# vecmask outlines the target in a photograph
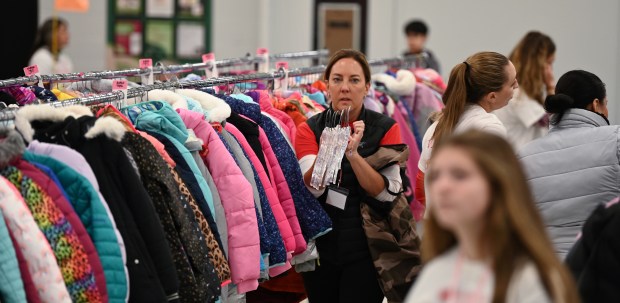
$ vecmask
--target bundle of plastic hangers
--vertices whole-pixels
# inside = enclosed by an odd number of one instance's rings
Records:
[[[310,185],[317,190],[326,186],[338,182],[338,174],[345,151],[348,144],[351,129],[348,124],[350,108],[336,112],[331,108],[327,114],[327,126],[323,131],[320,138],[320,146],[313,172]]]

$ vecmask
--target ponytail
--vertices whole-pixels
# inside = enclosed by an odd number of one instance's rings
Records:
[[[560,122],[565,112],[571,108],[585,109],[597,99],[603,101],[606,96],[606,89],[605,85],[599,77],[592,73],[581,70],[574,70],[568,72],[561,76],[556,85],[555,94],[547,96],[544,107],[547,112],[552,114],[551,124],[555,125]]]
[[[445,106],[441,113],[434,133],[431,139],[434,140],[440,141],[451,134],[459,120],[465,110],[465,106],[467,102],[467,77],[468,64],[464,62],[454,67],[450,75],[447,88],[442,98]]]
[[[505,67],[509,64],[509,60],[503,55],[495,52],[480,52],[475,54],[453,68],[450,74],[447,88],[442,98],[445,106],[441,113],[434,133],[431,139],[436,141],[440,141],[452,134],[461,117],[465,110],[467,104],[477,104],[486,95],[491,92],[499,91],[507,81],[507,77]]]

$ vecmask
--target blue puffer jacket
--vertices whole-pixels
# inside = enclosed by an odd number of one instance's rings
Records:
[[[316,238],[330,231],[332,227],[332,223],[329,217],[317,200],[308,190],[303,181],[301,170],[297,161],[295,153],[287,142],[285,138],[274,123],[268,118],[262,117],[259,104],[249,104],[237,99],[223,95],[218,95],[218,97],[223,99],[226,103],[230,105],[232,110],[253,120],[263,128],[274,150],[275,154],[288,181],[288,185],[294,201],[298,219],[301,227],[304,238],[308,241]]]
[[[0,301],[10,303],[26,302],[26,296],[16,255],[8,230],[3,217],[2,211],[0,209]]]
[[[120,249],[112,223],[101,201],[97,192],[89,181],[83,176],[65,164],[53,158],[26,151],[23,156],[24,160],[32,163],[44,165],[53,171],[59,181],[76,213],[79,217],[95,246],[103,268],[110,302],[125,302],[128,289],[128,283]]]

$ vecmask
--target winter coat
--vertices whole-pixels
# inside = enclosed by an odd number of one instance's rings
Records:
[[[243,135],[265,171],[267,171],[267,166],[264,153],[259,138],[259,126],[254,122],[250,120],[245,119],[236,113],[231,113],[231,116],[227,120],[227,124],[232,123]]]
[[[2,130],[5,139],[0,148],[0,162],[10,164],[3,169],[2,174],[6,177],[11,176],[10,181],[24,193],[31,189],[30,195],[23,194],[29,207],[37,215],[36,219],[50,219],[49,223],[45,221],[37,221],[39,226],[49,240],[58,262],[64,273],[71,271],[71,274],[64,274],[64,280],[74,301],[84,295],[94,302],[108,302],[107,291],[102,267],[94,246],[82,223],[60,189],[54,181],[38,168],[22,159],[25,147],[20,135],[15,130]],[[70,250],[66,251],[62,241],[62,237],[78,241],[69,243]],[[45,209],[35,208],[35,205],[49,208]]]
[[[421,269],[420,240],[416,230],[416,224],[404,195],[402,194],[397,196],[395,200],[390,203],[379,201],[370,197],[364,198],[360,206],[364,229],[373,263],[377,270],[382,290],[389,302],[402,302],[405,298]],[[386,147],[380,147],[376,153],[365,158],[369,165],[377,171],[398,162],[402,168],[406,165],[409,152],[406,144]]]
[[[268,168],[264,168],[258,156],[249,158],[253,161],[253,165],[259,174],[260,179],[265,189],[271,210],[276,221],[281,238],[284,242],[286,251],[291,252],[295,250],[295,239],[291,227],[281,204],[281,199],[291,200],[290,191],[287,192],[288,186],[282,188],[282,190],[278,191],[273,175],[268,173]],[[256,144],[250,143],[250,140],[256,140],[259,152],[265,162],[265,157],[259,137],[259,128],[256,124],[233,113],[230,119],[234,125],[227,123],[225,127],[234,135],[238,138],[246,150],[252,150],[252,154],[256,155]],[[238,125],[240,125],[240,129],[233,129]],[[256,133],[253,132],[255,126]],[[269,149],[272,146],[268,145]],[[245,146],[243,137],[245,140]]]
[[[27,174],[21,171],[16,167],[11,165],[4,167],[0,173],[10,181],[20,192],[33,215],[38,226],[50,244],[63,275],[64,281],[72,300],[77,301],[80,297],[88,302],[103,302],[102,297],[95,280],[95,276],[87,253],[78,234],[61,208],[42,187],[50,184],[39,185],[29,176],[41,177],[32,172],[36,169],[24,161],[19,159],[21,167],[29,166]]]
[[[191,152],[192,156],[200,171],[208,185],[211,190],[215,211],[215,223],[219,234],[219,238],[222,244],[221,248],[227,256],[228,254],[228,233],[226,220],[226,216],[217,187],[213,179],[213,177],[205,165],[198,151]]]
[[[24,287],[27,302],[34,303],[40,303],[41,299],[38,294],[38,292],[33,280],[32,276],[28,268],[27,262],[24,256],[19,247],[17,242],[11,233],[9,233],[10,238],[15,249],[14,251],[17,259],[21,276],[21,280]]]
[[[259,93],[258,100],[258,104],[260,105],[261,111],[265,112],[269,114],[283,123],[284,129],[286,133],[290,139],[293,146],[295,145],[296,131],[296,125],[292,118],[282,111],[277,109],[272,105],[270,96],[267,91],[261,90],[262,91],[251,92],[247,94]],[[252,98],[255,100],[258,98]]]
[[[0,208],[0,298],[3,302],[12,303],[26,302],[26,296],[23,283],[21,279],[19,265],[13,244],[9,235],[8,227],[3,217],[2,211]]]
[[[0,177],[0,207],[3,217],[6,222],[10,233],[16,244],[14,247],[19,250],[27,264],[28,271],[38,293],[34,294],[28,294],[28,297],[34,296],[40,298],[41,302],[72,302],[67,289],[63,281],[61,272],[53,252],[49,243],[37,225],[32,215],[20,193],[11,182],[3,177]]]
[[[601,201],[609,201],[620,195],[620,188],[617,183],[620,178],[620,126],[608,126],[607,122],[598,114],[582,109],[571,109],[566,112],[560,122],[551,128],[549,134],[526,145],[519,153],[533,195],[556,251],[563,259],[573,245],[578,233],[588,217]]]
[[[187,128],[192,129],[198,138],[203,141],[208,151],[205,155],[201,155],[213,177],[227,215],[229,258],[232,276],[232,282],[237,285],[239,293],[255,290],[258,286],[258,280],[260,267],[259,263],[260,247],[257,222],[251,186],[245,178],[211,125],[205,121],[203,115],[187,110],[179,109],[178,111]]]
[[[125,267],[116,235],[115,230],[103,205],[99,199],[97,192],[87,179],[65,164],[50,157],[39,155],[26,151],[23,156],[28,162],[42,164],[48,167],[55,173],[68,196],[70,202],[92,240],[103,268],[110,302],[124,302],[127,295],[127,281],[125,273]]]
[[[566,264],[573,274],[583,302],[616,302],[620,297],[620,263],[618,262],[620,253],[620,244],[617,240],[620,227],[620,210],[619,197],[606,204],[599,204],[584,224],[580,239],[576,243],[566,257]]]
[[[195,177],[196,181],[202,192],[202,194],[208,205],[209,211],[213,215],[215,212],[211,191],[193,159],[190,152],[184,145],[188,138],[188,133],[186,128],[179,116],[168,103],[160,101],[153,101],[134,105],[124,110],[128,118],[132,121],[138,129],[146,131],[150,134],[155,133],[162,135],[172,142],[190,168]]]
[[[279,201],[277,195],[273,189],[262,166],[246,140],[240,132],[236,129],[234,125],[227,123],[224,128],[233,138],[238,145],[248,161],[252,170],[255,182],[258,188],[261,199],[260,207],[261,215],[265,228],[267,243],[264,251],[262,248],[265,241],[261,240],[261,249],[262,253],[269,252],[269,261],[270,267],[284,265],[287,261],[287,255],[282,237],[272,209],[270,196],[279,207]],[[281,218],[286,226],[290,228],[283,212]],[[278,275],[275,271],[272,275]]]
[[[81,176],[86,178],[88,182],[94,189],[100,201],[106,212],[108,219],[112,225],[117,243],[120,250],[125,278],[116,278],[125,281],[120,284],[126,285],[124,290],[126,302],[128,300],[129,292],[128,286],[129,274],[127,267],[127,255],[124,241],[108,204],[100,191],[99,184],[90,166],[84,157],[78,152],[66,146],[41,142],[34,140],[28,144],[28,151],[38,155],[48,156],[61,162],[77,172]],[[105,282],[109,284],[107,276]],[[108,288],[108,292],[112,291]],[[122,289],[117,290],[122,291]]]
[[[167,168],[167,164],[150,143],[139,135],[134,133],[126,133],[122,142],[123,146],[131,152],[139,168],[142,181],[153,202],[165,232],[180,282],[180,296],[182,302],[195,302],[214,301],[219,292],[220,281],[215,272],[214,266],[207,256],[208,252],[205,242],[199,229],[193,212],[184,196],[180,193],[172,176]],[[225,273],[221,273],[223,280],[227,278]]]
[[[190,194],[196,202],[201,212],[207,221],[210,230],[212,231],[219,246],[223,247],[217,225],[214,219],[214,216],[211,212],[199,186],[195,175],[181,153],[170,139],[163,135],[155,133],[149,133],[158,140],[163,143],[167,151],[177,164],[174,169],[186,186]]]
[[[331,230],[331,221],[324,210],[313,195],[309,192],[305,186],[299,165],[296,160],[295,153],[287,143],[285,139],[271,120],[263,117],[260,113],[260,109],[251,106],[233,98],[228,98],[224,100],[231,105],[233,110],[245,115],[256,122],[264,129],[265,137],[271,145],[275,152],[274,158],[280,165],[284,178],[278,182],[278,192],[284,186],[288,187],[292,198],[294,196],[292,205],[283,199],[280,200],[295,236],[296,245],[295,250],[295,254],[302,253],[306,248],[306,241],[320,236]],[[267,140],[261,140],[264,149]],[[299,234],[303,232],[303,237]]]
[[[133,169],[120,143],[125,130],[119,122],[109,117],[95,119],[89,109],[81,106],[51,109],[48,105],[22,107],[16,114],[15,125],[27,142],[37,139],[41,141],[66,145],[81,153],[87,161],[95,174],[102,193],[109,205],[125,243],[128,261],[127,262],[130,280],[130,301],[153,302],[178,301],[179,282],[161,224],[158,219],[151,200]]]

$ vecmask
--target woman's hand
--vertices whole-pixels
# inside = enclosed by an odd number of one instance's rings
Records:
[[[348,144],[346,150],[345,155],[349,158],[357,154],[357,150],[362,139],[364,131],[365,126],[364,122],[360,120],[361,121],[357,121],[353,122],[353,134],[350,136]]]

